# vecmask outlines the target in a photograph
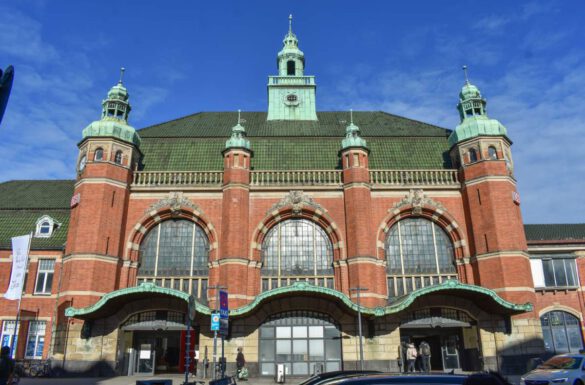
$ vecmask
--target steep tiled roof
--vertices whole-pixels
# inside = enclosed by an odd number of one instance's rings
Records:
[[[341,141],[345,135],[347,112],[318,112],[318,121],[267,121],[265,112],[249,112],[242,115],[254,155],[252,166],[255,170],[284,169],[332,169],[339,168],[338,152],[341,147]],[[203,112],[139,130],[142,139],[143,167],[144,171],[169,170],[220,170],[224,167],[221,154],[232,127],[237,120],[237,112]],[[375,169],[442,168],[452,168],[447,152],[449,148],[447,140],[450,130],[381,112],[354,112],[354,123],[358,125],[371,151],[370,168]]]
[[[35,231],[37,219],[47,214],[60,224],[59,228],[55,229],[52,236],[48,238],[33,238],[31,249],[58,249],[62,247],[66,240],[69,218],[70,201],[73,191],[74,180],[54,180],[20,181],[19,180],[0,183],[0,249],[10,249],[12,236],[24,235]]]
[[[585,223],[580,224],[525,224],[525,229],[526,237],[528,242],[533,241],[572,241],[585,242]]]

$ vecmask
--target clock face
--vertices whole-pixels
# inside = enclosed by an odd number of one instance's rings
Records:
[[[87,159],[85,153],[81,158],[79,162],[79,164],[78,168],[79,172],[82,172],[84,169],[86,165]]]
[[[299,105],[300,101],[300,99],[297,94],[293,93],[291,93],[284,96],[284,103],[289,106],[295,106]]]

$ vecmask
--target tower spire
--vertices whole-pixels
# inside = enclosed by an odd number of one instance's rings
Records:
[[[359,136],[360,130],[358,126],[354,124],[353,119],[353,109],[350,109],[350,124],[346,128],[346,137],[342,141],[342,150],[347,148],[354,147],[362,147],[367,148],[367,143],[364,139]]]
[[[121,67],[120,71],[120,75],[119,82],[117,83],[122,84],[123,82],[123,78],[125,70],[125,68],[123,67]]]
[[[468,69],[467,65],[463,65],[462,68],[464,72],[465,82],[466,84],[470,84],[468,77],[468,73],[467,69]]]
[[[292,34],[292,21],[293,17],[292,14],[289,14],[289,34]]]
[[[250,149],[250,141],[246,137],[246,133],[245,128],[240,124],[245,122],[245,120],[241,119],[241,111],[242,110],[238,109],[238,113],[237,124],[232,128],[232,132],[231,137],[227,140],[225,145],[226,149],[233,148],[241,148]]]

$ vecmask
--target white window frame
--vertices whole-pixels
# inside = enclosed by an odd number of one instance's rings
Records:
[[[580,281],[578,269],[575,256],[570,254],[554,255],[550,254],[548,255],[535,255],[530,261],[534,287],[537,289],[552,289],[575,288],[579,287]],[[554,260],[556,259],[560,259],[573,264],[574,280],[575,280],[574,285],[566,286],[568,285],[548,285],[547,287],[544,271],[544,267],[543,260]],[[566,262],[564,262],[565,276],[568,276],[569,271],[567,271]],[[556,273],[555,275],[555,284],[556,282]],[[553,273],[554,275],[554,268]]]
[[[56,221],[51,217],[47,215],[44,215],[37,220],[36,225],[35,238],[47,238],[51,237],[56,227],[60,226],[60,223]],[[47,226],[48,223],[49,229],[48,233],[43,233],[41,230]]]
[[[52,291],[52,283],[54,278],[54,274],[55,260],[53,259],[39,259],[36,280],[35,279],[34,294],[37,295],[50,295]],[[53,274],[53,278],[51,281],[51,287],[47,289],[47,278],[49,274]],[[51,268],[42,268],[43,261],[48,262],[52,262]],[[43,283],[42,290],[37,292],[37,288],[41,277],[42,275]]]
[[[30,359],[42,359],[44,347],[46,330],[46,321],[30,321],[27,336],[25,348],[25,358]],[[29,353],[28,349],[31,338],[34,338],[34,350],[33,355],[27,354]],[[39,355],[37,351],[39,347],[39,342],[42,341],[43,347]]]
[[[14,328],[16,324],[16,320],[2,320],[2,331],[0,339],[0,343],[4,346],[11,346],[12,340],[16,336],[14,346],[17,346],[18,341],[19,329],[19,324],[15,335]],[[14,347],[11,352],[11,357],[14,358]]]

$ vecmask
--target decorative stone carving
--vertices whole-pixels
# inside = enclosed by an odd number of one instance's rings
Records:
[[[199,207],[188,199],[184,197],[182,192],[170,192],[168,198],[162,199],[157,202],[153,204],[145,211],[147,214],[153,211],[157,211],[165,207],[170,207],[171,215],[174,216],[178,216],[180,212],[180,207],[187,207],[195,211],[200,211]]]
[[[447,211],[441,203],[437,202],[425,195],[422,189],[411,189],[406,197],[401,200],[395,204],[389,211],[392,212],[405,206],[412,206],[412,215],[421,215],[422,213],[423,206],[430,206],[443,211]]]
[[[320,209],[324,211],[322,207],[318,204],[309,196],[304,194],[303,190],[291,190],[285,197],[275,204],[268,210],[267,214],[270,215],[274,210],[278,210],[284,207],[292,206],[292,213],[296,216],[300,215],[304,206],[312,207],[316,209]]]

